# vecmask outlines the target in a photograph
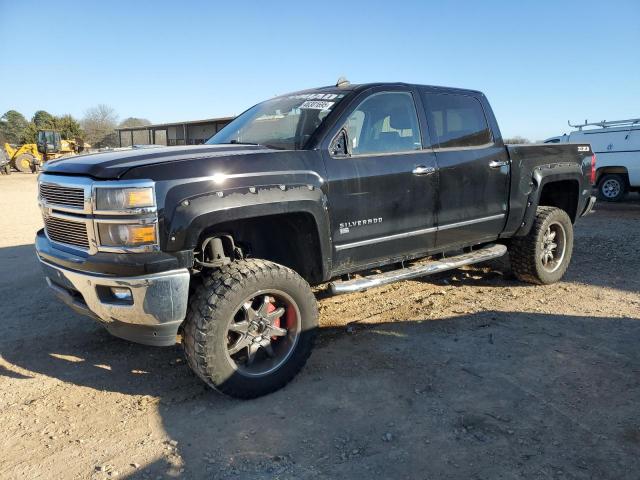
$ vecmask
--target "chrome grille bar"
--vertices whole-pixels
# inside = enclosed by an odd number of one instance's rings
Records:
[[[75,208],[80,210],[84,209],[84,205],[85,193],[84,188],[78,188],[54,185],[45,183],[41,183],[39,189],[40,196],[46,203]]]
[[[87,224],[84,222],[77,222],[68,220],[64,218],[49,216],[44,216],[45,230],[48,237],[55,242],[73,245],[88,250],[90,245],[87,230]]]

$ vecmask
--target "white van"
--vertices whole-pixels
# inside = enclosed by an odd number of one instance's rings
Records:
[[[544,143],[589,143],[597,157],[596,183],[600,197],[605,200],[612,201],[619,201],[623,199],[627,191],[640,191],[640,118],[615,121],[605,121],[594,123],[585,123],[581,125],[568,125],[578,129],[568,134],[547,139]]]

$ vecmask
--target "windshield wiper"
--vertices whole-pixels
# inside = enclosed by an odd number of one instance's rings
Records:
[[[228,142],[221,142],[217,144],[227,144],[242,145],[246,145],[259,146],[273,149],[282,150],[286,150],[284,149],[286,148],[268,144],[264,144],[252,142],[247,142],[235,140],[231,140]]]
[[[257,143],[251,142],[247,142],[235,140],[231,140],[226,142],[221,142],[211,143],[211,145],[225,145],[232,144],[243,145],[264,146],[264,145]]]

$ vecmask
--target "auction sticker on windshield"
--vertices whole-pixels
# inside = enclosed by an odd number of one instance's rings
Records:
[[[328,110],[333,106],[335,102],[311,100],[307,100],[301,104],[299,108],[302,109]]]

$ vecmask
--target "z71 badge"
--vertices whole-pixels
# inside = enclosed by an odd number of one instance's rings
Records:
[[[374,218],[344,222],[339,223],[339,230],[340,234],[345,234],[350,232],[350,228],[363,226],[382,223],[383,220],[382,217]]]
[[[578,152],[588,152],[590,151],[590,147],[588,146],[578,146]]]

